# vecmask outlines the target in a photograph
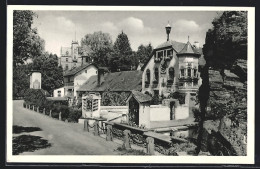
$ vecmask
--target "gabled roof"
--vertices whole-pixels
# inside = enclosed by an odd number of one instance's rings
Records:
[[[192,44],[188,41],[180,52],[177,53],[177,55],[188,54],[196,55],[200,55],[200,54],[199,51],[200,53],[199,49],[198,49],[191,45]]]
[[[70,76],[74,75],[79,72],[83,70],[91,65],[96,66],[94,67],[98,67],[93,64],[85,64],[79,67],[75,67],[75,68],[65,72],[64,75],[65,76]]]
[[[148,95],[138,91],[132,90],[132,96],[140,103],[148,102],[152,100],[152,97]],[[127,102],[128,102],[131,96],[131,94],[127,100]]]
[[[185,44],[185,43],[174,41],[171,40],[167,41],[157,46],[155,49],[156,50],[167,47],[172,47],[173,48],[178,52],[182,50],[184,48]]]
[[[100,86],[98,86],[97,82],[98,78],[97,75],[91,77],[76,91],[91,91],[95,92],[110,91],[126,91],[137,90],[141,90],[142,86],[141,84],[142,82],[142,71],[124,71],[120,72],[108,73],[104,75],[104,80],[102,81]]]
[[[142,66],[141,70],[145,70],[144,69],[149,62],[152,57],[155,53],[155,51],[169,47],[172,47],[177,53],[177,54],[181,52],[183,49],[183,51],[185,50],[185,46],[187,46],[187,44],[180,42],[170,40],[168,41],[167,41],[157,46],[153,51],[150,56],[150,59]],[[194,55],[201,54],[199,55],[203,56],[202,48],[197,49],[194,47],[189,43],[193,48],[194,51],[195,49],[196,54]]]

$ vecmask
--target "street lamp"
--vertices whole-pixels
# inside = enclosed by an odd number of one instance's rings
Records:
[[[171,27],[168,20],[168,25],[165,27],[167,35],[167,41],[169,41],[169,36],[171,29]]]

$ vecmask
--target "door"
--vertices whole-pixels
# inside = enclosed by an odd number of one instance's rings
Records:
[[[139,103],[132,97],[129,101],[129,123],[136,123],[134,124],[139,125]]]
[[[176,102],[172,101],[170,103],[170,120],[174,120],[175,118],[175,116],[174,109],[175,111],[174,107],[175,103]]]

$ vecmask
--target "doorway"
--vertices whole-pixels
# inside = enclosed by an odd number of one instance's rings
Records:
[[[139,104],[136,100],[136,99],[132,97],[129,101],[129,122],[132,123],[136,123],[134,124],[139,125]]]

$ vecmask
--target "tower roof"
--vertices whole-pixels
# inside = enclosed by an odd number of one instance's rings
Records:
[[[199,51],[199,49],[197,49],[193,46],[192,46],[190,42],[188,41],[180,52],[179,51],[177,55],[189,54],[190,55],[201,55]]]

